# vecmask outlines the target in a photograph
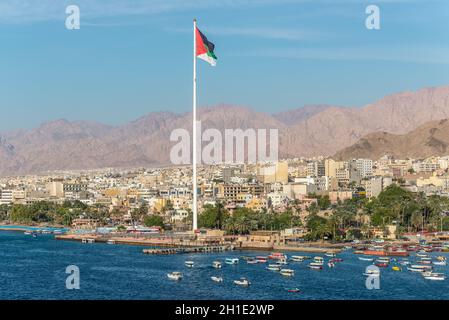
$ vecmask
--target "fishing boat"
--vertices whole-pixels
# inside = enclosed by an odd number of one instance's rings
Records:
[[[392,269],[394,271],[402,271],[402,269],[398,266],[393,266]]]
[[[109,239],[108,241],[107,239],[107,244],[111,244],[111,245],[116,243],[115,240],[111,239]]]
[[[335,266],[336,265],[332,262],[330,262],[327,264],[329,268],[334,268]]]
[[[446,257],[442,256],[438,256],[435,258],[439,261],[446,261]]]
[[[267,257],[261,256],[256,256],[256,261],[257,259],[258,263],[266,263],[267,261]]]
[[[365,273],[363,273],[363,275],[368,276],[375,277],[379,277],[380,275],[380,270],[371,269],[367,269]]]
[[[310,263],[308,267],[309,268],[315,270],[321,270],[323,269],[323,265],[322,264]]]
[[[384,262],[377,262],[376,261],[375,266],[380,267],[388,267],[389,264]]]
[[[280,258],[277,262],[276,260],[276,264],[283,265],[287,265],[288,264],[287,260],[281,259]]]
[[[423,269],[427,270],[432,269],[432,266],[426,265],[411,265],[411,268],[419,269]]]
[[[193,268],[194,266],[194,262],[192,261],[185,261],[185,266],[189,268]]]
[[[222,268],[222,263],[219,261],[213,261],[212,265],[214,269],[215,268],[218,269]]]
[[[25,230],[24,235],[30,235],[33,233],[30,231],[26,231]]]
[[[416,256],[419,257],[427,257],[425,258],[429,257],[429,255],[425,253],[417,253]]]
[[[247,259],[247,264],[258,264],[259,262],[255,259],[249,259],[248,261]]]
[[[234,265],[239,263],[239,259],[237,258],[226,258],[225,263],[230,265]]]
[[[358,257],[359,260],[366,261],[370,261],[371,262],[375,260],[372,258]]]
[[[245,260],[245,261],[253,259],[253,257],[247,256],[241,256],[240,259]]]
[[[271,253],[268,257],[268,259],[276,260],[277,259],[282,259],[286,260],[287,258],[288,257],[284,254],[282,253],[278,253],[275,252]]]
[[[331,257],[336,257],[336,254],[334,253],[329,252],[324,254],[326,255],[324,256]]]
[[[223,278],[221,277],[220,277],[213,276],[211,277],[212,281],[220,283],[223,282]]]
[[[290,269],[281,269],[280,272],[281,275],[290,277],[294,276],[294,270]]]
[[[234,284],[241,286],[245,286],[246,287],[250,285],[251,284],[250,281],[245,278],[241,278],[240,280],[233,280]]]
[[[182,279],[183,277],[182,273],[178,272],[170,272],[172,273],[168,273],[167,276],[170,280],[175,280],[177,281]]]
[[[424,269],[418,268],[407,267],[407,270],[413,272],[420,272],[420,273],[424,272]]]
[[[441,266],[445,266],[447,265],[446,261],[434,261],[433,264],[436,265]]]
[[[334,263],[337,262],[343,262],[343,259],[341,258],[333,258],[328,261]]]
[[[300,289],[298,288],[290,288],[286,289],[287,292],[294,293],[299,293],[300,291]]]
[[[275,264],[272,264],[268,265],[267,269],[273,271],[280,271],[281,267],[279,265]]]
[[[425,279],[429,280],[440,281],[445,280],[445,275],[441,273],[429,272],[423,272],[422,274]]]

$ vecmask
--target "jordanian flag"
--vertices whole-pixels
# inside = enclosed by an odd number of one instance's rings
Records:
[[[205,35],[197,28],[196,29],[196,53],[197,57],[203,60],[204,60],[213,66],[216,66],[216,62],[217,58],[214,53],[214,51],[215,45],[211,42],[209,42]]]

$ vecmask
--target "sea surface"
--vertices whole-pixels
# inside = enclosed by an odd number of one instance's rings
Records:
[[[364,271],[370,262],[359,260],[357,256],[348,251],[337,255],[345,260],[332,269],[326,267],[321,271],[307,269],[308,262],[291,262],[286,268],[295,269],[295,276],[290,278],[285,277],[275,272],[267,270],[265,264],[248,265],[243,259],[238,265],[224,265],[224,259],[228,257],[267,255],[268,252],[241,251],[207,254],[199,254],[156,256],[142,254],[143,246],[112,245],[96,243],[92,244],[55,240],[53,235],[39,235],[35,238],[22,232],[0,231],[0,299],[197,299],[201,300],[244,299],[258,300],[269,299],[383,299],[391,300],[406,299],[449,299],[449,280],[441,281],[427,281],[419,274],[406,271],[397,272],[387,268],[381,268],[380,290],[366,290]],[[66,290],[66,268],[70,265],[76,265],[80,271],[80,290]],[[232,281],[246,276],[253,284],[247,288],[236,286]],[[169,280],[166,275],[173,271],[181,271],[185,277],[179,282]],[[222,260],[223,267],[220,271],[211,267],[213,260]],[[210,276],[221,276],[225,279],[222,284],[211,281]],[[435,266],[435,271],[447,273],[449,266]],[[183,264],[187,259],[195,262],[194,268],[188,268]],[[288,288],[299,288],[301,293],[289,293]],[[432,253],[431,255],[449,255],[445,253]],[[410,256],[410,261],[416,260],[416,256]]]

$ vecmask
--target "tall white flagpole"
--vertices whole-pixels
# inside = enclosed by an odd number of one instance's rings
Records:
[[[193,154],[192,159],[193,157],[193,231],[198,230],[197,219],[197,144],[197,133],[196,122],[197,118],[196,113],[197,106],[196,91],[196,34],[196,18],[193,21],[193,129]]]

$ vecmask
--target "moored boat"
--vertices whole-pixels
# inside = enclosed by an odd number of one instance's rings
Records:
[[[191,268],[195,267],[194,266],[194,262],[192,261],[185,261],[185,266]]]
[[[287,276],[289,277],[294,276],[294,270],[290,269],[281,269],[280,272],[281,275]]]
[[[237,258],[226,258],[225,263],[230,265],[234,265],[239,263],[239,259]]]
[[[223,268],[222,267],[222,263],[219,261],[213,261],[212,266],[217,269]]]
[[[167,276],[170,280],[175,280],[177,281],[182,279],[183,277],[182,273],[178,272],[170,272],[172,273],[168,273]]]
[[[250,285],[251,284],[249,280],[245,278],[241,278],[240,280],[233,280],[234,284],[241,286],[245,286],[246,287]]]
[[[212,276],[211,278],[214,282],[218,282],[219,283],[223,282],[223,278],[221,277]]]

